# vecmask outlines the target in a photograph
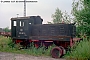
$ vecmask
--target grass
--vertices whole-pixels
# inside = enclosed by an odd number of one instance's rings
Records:
[[[15,44],[11,42],[13,41],[9,38],[6,38],[2,36],[0,36],[0,51],[3,52],[17,53],[20,54],[27,54],[37,56],[50,56],[50,50],[51,50],[53,46],[51,46],[47,49],[43,48],[45,47],[38,48],[38,49],[33,46],[31,46],[31,47],[27,49],[23,49],[19,50],[18,47],[20,45],[15,45]]]
[[[84,39],[81,41],[76,43],[75,46],[74,45],[71,49],[71,52],[68,52],[66,55],[66,57],[70,59],[83,60],[90,60],[90,39],[86,40],[88,39]]]
[[[18,50],[18,46],[20,45],[17,45],[13,44],[11,39],[10,38],[6,38],[2,36],[0,36],[0,51],[3,52],[17,53],[20,54],[27,54],[37,56],[50,56],[50,50],[55,46],[50,46],[49,48],[45,50],[44,47],[38,48],[38,49],[33,46],[32,46],[28,49],[24,49]],[[90,60],[90,39],[84,39],[81,41],[76,43],[71,49],[71,51],[68,51],[66,55],[65,56],[66,58],[70,60],[70,59],[83,60]]]

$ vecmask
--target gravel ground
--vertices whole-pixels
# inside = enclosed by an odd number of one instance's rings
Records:
[[[41,57],[42,56],[38,57],[29,55],[18,54],[8,53],[0,52],[0,60],[66,60],[64,59],[60,59],[62,58],[58,59],[53,58],[49,57],[45,57],[43,56]]]

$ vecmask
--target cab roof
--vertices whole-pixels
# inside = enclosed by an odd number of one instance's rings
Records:
[[[26,17],[19,17],[11,18],[11,20],[21,20],[26,19],[30,19],[30,17],[38,17],[42,18],[39,16],[28,16]]]

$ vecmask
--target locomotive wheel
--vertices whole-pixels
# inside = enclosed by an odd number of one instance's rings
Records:
[[[60,58],[63,54],[63,52],[61,48],[59,47],[55,47],[51,50],[51,54],[53,58]]]
[[[43,44],[43,46],[47,47],[47,48],[54,43],[52,42],[54,41],[44,41]]]
[[[58,41],[54,41],[54,43],[56,46],[60,46],[60,42]]]
[[[64,48],[65,47],[59,46],[62,50],[62,54],[63,56],[66,52]]]
[[[41,46],[41,42],[39,40],[38,42],[36,41],[35,40],[34,45],[37,49],[38,48]]]

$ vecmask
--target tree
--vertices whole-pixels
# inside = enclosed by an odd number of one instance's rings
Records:
[[[61,10],[58,9],[60,8],[57,8],[55,13],[53,15],[52,13],[53,23],[61,23],[62,21],[63,15],[62,17],[63,13],[62,14]]]
[[[64,13],[63,11],[63,22],[66,23],[70,24],[72,19],[69,14],[65,11]]]
[[[79,33],[83,35],[86,34],[86,35],[90,35],[90,0],[80,0],[76,2],[75,0],[74,0],[72,6],[73,6],[72,13],[75,19],[74,21],[76,22],[77,29],[77,33]]]
[[[2,29],[6,32],[10,32],[11,30],[10,31],[9,27],[7,27]]]
[[[61,23],[65,22],[63,23],[71,23],[71,19],[67,12],[65,12],[67,11],[63,12],[58,8],[57,8],[54,14],[53,13],[51,17],[53,18],[52,22],[48,22],[48,24],[52,24]]]

